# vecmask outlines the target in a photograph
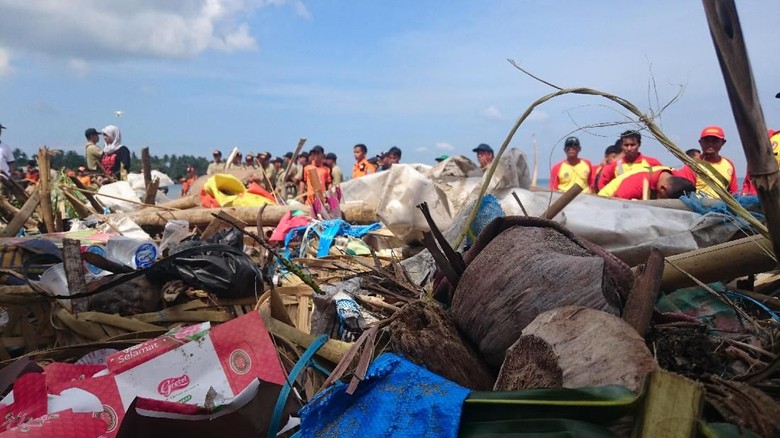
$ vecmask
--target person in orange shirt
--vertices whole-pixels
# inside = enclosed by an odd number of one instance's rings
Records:
[[[734,164],[727,158],[720,156],[719,152],[726,142],[725,138],[725,134],[722,128],[718,126],[708,126],[703,129],[700,135],[699,143],[701,147],[701,159],[710,164],[717,172],[714,176],[706,167],[702,167],[713,179],[719,183],[721,187],[727,189],[730,193],[734,194],[738,191],[736,173]],[[680,170],[680,175],[688,179],[694,183],[698,192],[709,197],[717,198],[718,194],[687,165]]]
[[[642,155],[639,151],[641,144],[641,134],[636,131],[630,130],[624,132],[620,135],[623,157],[606,166],[602,169],[600,178],[598,182],[598,189],[600,190],[614,178],[624,173],[631,173],[646,170],[654,166],[661,166],[660,161],[654,158]]]
[[[189,194],[189,191],[195,181],[197,180],[198,176],[193,166],[189,166],[187,169],[187,174],[186,178],[182,183],[182,188],[181,195],[184,196]]]
[[[88,171],[87,167],[83,165],[78,167],[78,172],[77,177],[82,184],[87,187],[91,186],[92,184],[91,176],[89,172]]]
[[[323,192],[330,188],[332,180],[330,170],[324,163],[324,147],[317,145],[312,148],[309,154],[309,162],[311,163],[304,167],[299,193],[303,193],[305,187],[307,195],[306,203],[310,205],[313,204],[315,197],[315,187],[311,180],[310,175],[311,169],[315,170],[319,178],[320,185]]]
[[[768,132],[769,137],[772,148],[773,155],[779,166],[780,164],[780,131],[776,131],[769,129]],[[749,196],[757,196],[757,190],[755,186],[752,182],[749,172],[746,172],[746,176],[743,184],[742,191],[742,195]]]
[[[38,169],[35,164],[37,164],[35,160],[29,160],[25,172],[25,179],[29,185],[35,185],[39,180],[40,174]]]
[[[588,160],[579,158],[579,154],[581,150],[579,139],[576,137],[568,137],[564,143],[564,151],[566,155],[566,159],[554,165],[551,171],[550,182],[550,187],[552,191],[566,191],[575,185],[579,185],[586,193],[590,192],[589,186],[591,181],[592,164]]]
[[[353,179],[367,175],[372,174],[376,172],[376,166],[370,163],[366,158],[367,152],[367,147],[363,144],[356,144],[353,149],[354,157],[356,162],[353,166],[352,175]]]

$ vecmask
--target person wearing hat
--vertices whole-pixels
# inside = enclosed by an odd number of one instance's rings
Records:
[[[220,150],[216,149],[213,152],[213,161],[209,165],[207,169],[207,175],[211,176],[218,173],[223,173],[225,169],[225,164],[222,160],[222,155]]]
[[[14,159],[11,146],[8,144],[0,140],[0,169],[10,175],[14,170]],[[0,135],[2,134],[2,130],[7,128],[0,123]]]
[[[600,190],[613,179],[622,174],[646,170],[654,166],[661,166],[660,161],[651,157],[642,155],[639,151],[641,144],[641,134],[633,130],[624,131],[620,136],[621,144],[621,148],[623,156],[602,169],[600,178],[597,185]]]
[[[343,182],[344,178],[343,171],[337,163],[337,158],[336,154],[331,152],[326,154],[324,162],[326,166],[330,168],[331,173],[332,185],[335,186],[339,186]]]
[[[250,152],[246,154],[245,161],[242,165],[242,168],[249,169],[257,169],[258,167],[255,162],[255,156]]]
[[[282,198],[285,199],[295,198],[297,194],[297,189],[296,176],[299,175],[299,170],[296,164],[292,163],[293,153],[291,152],[286,152],[283,157],[281,165],[277,172],[276,186]]]
[[[699,142],[701,149],[701,159],[711,165],[717,172],[714,174],[704,166],[700,166],[705,172],[723,188],[734,194],[738,192],[736,170],[734,164],[728,159],[720,155],[720,151],[726,142],[724,130],[718,126],[707,126],[701,132]],[[717,193],[687,165],[680,170],[680,175],[688,179],[695,184],[697,192],[713,198],[718,198]]]
[[[367,158],[367,148],[365,144],[356,144],[353,148],[353,155],[355,159],[355,163],[353,166],[352,174],[351,178],[353,179],[361,177],[366,175],[375,173],[377,170],[376,162],[372,163]]]
[[[440,155],[439,157],[435,158],[435,160],[438,164],[439,163],[449,158],[449,156],[447,155]]]
[[[780,130],[776,131],[769,129],[768,134],[773,154],[779,166],[780,166]],[[741,194],[747,196],[757,196],[757,190],[752,181],[749,171],[746,171],[746,176],[744,180]]]
[[[98,145],[100,138],[100,133],[94,128],[89,128],[85,130],[85,136],[87,140],[85,147],[86,168],[91,171],[98,171],[98,165],[101,161],[103,154]]]
[[[304,189],[307,192],[306,203],[310,205],[313,204],[314,200],[317,195],[317,191],[315,185],[311,179],[312,171],[316,172],[319,180],[319,188],[323,192],[330,189],[332,181],[330,170],[324,163],[324,147],[317,145],[309,151],[309,158],[310,164],[304,167],[299,190],[299,193],[304,193]]]
[[[494,153],[492,148],[488,144],[482,143],[472,150],[477,154],[477,159],[483,172],[490,166],[494,159]]]
[[[553,191],[567,191],[576,184],[580,186],[585,193],[589,193],[593,166],[589,160],[579,158],[579,154],[581,150],[580,142],[577,137],[568,137],[564,143],[564,151],[566,155],[566,159],[554,165],[551,171],[550,180],[550,189]]]

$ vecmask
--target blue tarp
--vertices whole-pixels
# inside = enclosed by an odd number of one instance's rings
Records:
[[[381,223],[377,222],[373,224],[360,226],[356,225],[352,225],[341,219],[333,219],[314,223],[305,227],[297,227],[290,230],[285,237],[283,254],[286,258],[290,258],[289,244],[294,238],[303,236],[309,228],[319,236],[319,241],[317,257],[322,257],[327,256],[336,236],[345,235],[358,238],[362,237],[370,232],[381,228]]]
[[[347,384],[337,383],[301,408],[301,437],[396,437],[400,436],[417,437],[457,437],[463,404],[470,391],[407,360],[391,353],[385,353],[377,358],[369,368],[365,380],[359,384],[353,395],[346,394]]]

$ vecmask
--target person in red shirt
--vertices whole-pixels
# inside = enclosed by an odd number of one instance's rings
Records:
[[[591,187],[592,193],[598,193],[598,183],[600,179],[601,172],[605,166],[615,161],[621,157],[622,151],[620,145],[622,142],[618,140],[612,145],[608,146],[605,150],[603,159],[598,165],[594,165],[591,171]]]
[[[598,185],[599,190],[608,184],[611,180],[620,175],[626,173],[632,173],[637,171],[646,170],[651,167],[661,165],[660,161],[654,158],[642,155],[639,151],[641,144],[641,134],[633,130],[623,132],[620,136],[623,157],[606,166],[602,170]]]
[[[304,167],[299,193],[303,193],[305,188],[307,194],[306,203],[312,205],[317,194],[315,188],[315,186],[310,177],[310,169],[314,169],[319,177],[320,187],[323,192],[330,188],[332,180],[330,170],[324,163],[324,147],[317,145],[312,148],[309,154],[309,162],[311,163]]]
[[[694,184],[688,179],[678,175],[673,169],[663,166],[656,166],[647,171],[639,171],[631,173],[625,173],[613,179],[597,193],[601,196],[613,197],[627,200],[636,199],[645,199],[644,190],[647,183],[648,199],[678,198],[686,193],[692,193],[696,190]]]
[[[586,193],[590,192],[589,186],[592,179],[592,165],[589,160],[579,158],[579,154],[581,150],[579,139],[576,137],[568,137],[564,143],[564,151],[566,155],[566,159],[554,165],[551,171],[550,182],[550,189],[553,191],[566,191],[575,185],[579,185]]]
[[[721,187],[727,189],[730,193],[734,194],[738,191],[736,172],[734,164],[727,158],[720,156],[719,152],[726,142],[725,134],[722,128],[718,126],[708,126],[703,129],[700,135],[699,143],[701,147],[701,159],[708,163],[715,169],[717,173],[713,175],[711,171],[705,167],[701,166]],[[698,192],[709,197],[717,198],[718,196],[714,189],[710,186],[693,171],[690,167],[686,165],[680,171],[680,175],[688,179],[694,183]]]

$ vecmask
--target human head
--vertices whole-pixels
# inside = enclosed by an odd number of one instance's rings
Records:
[[[572,136],[565,139],[564,145],[564,151],[566,155],[567,159],[577,159],[578,155],[581,150],[580,142],[577,137]]]
[[[2,130],[6,129],[7,128],[0,123],[0,135],[2,134]]]
[[[242,160],[242,156],[241,152],[237,152],[234,157],[233,160],[233,164],[236,165],[240,165]]]
[[[715,158],[715,159],[719,158],[719,153],[721,149],[726,142],[725,138],[725,134],[722,128],[718,126],[707,126],[701,131],[699,143],[702,153],[702,158],[709,159]]]
[[[309,160],[309,153],[304,151],[300,153],[297,160],[299,164],[304,166],[308,164]]]
[[[281,157],[276,157],[270,162],[273,164],[276,169],[280,169],[283,167],[284,161]]]
[[[695,185],[689,180],[683,177],[675,176],[670,171],[662,171],[658,180],[656,192],[656,198],[661,199],[677,199],[687,193],[694,193],[696,190]]]
[[[617,145],[610,145],[605,149],[604,158],[605,164],[608,164],[614,161],[621,152],[621,147]]]
[[[694,159],[699,159],[701,156],[701,151],[698,149],[689,149],[685,151],[686,155]]]
[[[337,155],[334,153],[330,152],[325,155],[325,164],[330,167],[331,167],[336,164],[337,160]]]
[[[477,154],[477,159],[481,167],[483,168],[489,165],[493,161],[494,157],[494,153],[492,148],[488,144],[482,143],[472,150]]]
[[[85,130],[85,136],[87,140],[93,143],[97,143],[99,142],[100,134],[95,128],[89,128]]]
[[[29,167],[35,167],[37,164],[38,163],[34,160],[28,160],[27,165]]]
[[[257,160],[264,166],[262,167],[266,167],[270,164],[272,156],[270,152],[266,151],[261,153],[257,155]]]
[[[253,165],[255,157],[254,156],[252,153],[248,153],[245,158],[245,161],[247,165]]]
[[[362,144],[356,144],[353,148],[353,154],[356,161],[360,161],[366,158],[367,153],[367,149],[366,145]]]
[[[113,125],[109,125],[104,127],[101,132],[103,135],[106,147],[115,146],[121,144],[121,133],[118,127]]]
[[[621,144],[621,149],[625,159],[629,162],[633,162],[639,155],[639,149],[641,145],[641,134],[634,130],[628,130],[620,134]]]
[[[288,152],[283,155],[284,160],[284,164],[289,163],[289,162],[292,158],[293,157],[293,153],[291,152]]]
[[[194,172],[196,172],[194,167],[191,164],[187,169],[187,173],[191,175],[196,173]]]
[[[87,168],[84,166],[82,165],[78,167],[78,172],[79,174],[83,174],[87,172]]]
[[[220,163],[222,155],[220,150],[216,149],[213,152],[213,156],[214,160],[216,163]]]
[[[386,154],[387,155],[387,159],[391,165],[399,163],[402,155],[402,153],[401,149],[395,146],[394,146],[390,148]]]
[[[319,166],[323,164],[324,156],[324,148],[319,145],[315,145],[309,152],[309,161],[315,165]]]

